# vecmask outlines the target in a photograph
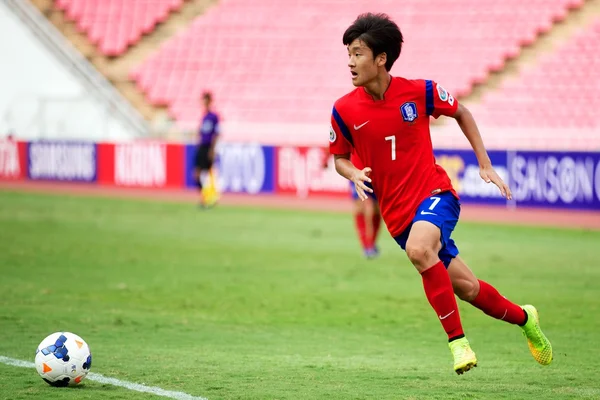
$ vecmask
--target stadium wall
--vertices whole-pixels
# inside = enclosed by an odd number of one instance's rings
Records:
[[[136,141],[124,143],[100,143],[77,141],[18,141],[8,139],[0,141],[0,180],[30,180],[76,182],[121,188],[182,189],[194,190],[194,184],[191,174],[195,149],[193,145],[188,145],[155,141]],[[447,171],[463,203],[517,207],[536,207],[566,209],[600,210],[600,152],[578,152],[499,150],[490,151],[490,157],[501,177],[511,185],[514,197],[512,201],[503,200],[496,187],[480,180],[477,161],[472,151],[444,149],[435,151],[437,161]],[[337,175],[331,161],[325,169],[323,165],[327,147],[270,146],[248,143],[222,143],[218,146],[216,167],[220,189],[227,193],[266,194],[295,194],[300,198],[314,195],[347,197],[351,189],[347,181]]]

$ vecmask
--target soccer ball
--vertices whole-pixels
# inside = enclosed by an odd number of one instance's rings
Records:
[[[36,351],[35,364],[37,371],[44,381],[52,386],[61,387],[77,385],[86,377],[91,367],[92,359],[90,350],[86,342],[79,336],[69,332],[57,332],[48,336],[41,342]]]

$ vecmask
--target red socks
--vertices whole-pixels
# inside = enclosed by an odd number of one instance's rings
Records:
[[[478,308],[491,317],[514,324],[521,325],[525,323],[525,313],[521,307],[513,303],[500,294],[494,287],[479,279],[480,290],[476,298],[470,303],[474,306]]]
[[[374,246],[376,243],[381,223],[381,217],[379,214],[375,213],[373,216],[373,238],[372,242]]]
[[[442,261],[438,263],[422,272],[421,274],[426,297],[439,318],[442,325],[450,340],[464,336],[458,309],[451,281]]]
[[[464,336],[458,309],[450,278],[442,262],[439,262],[421,273],[425,293],[429,302],[436,313],[439,319],[450,340]],[[526,322],[526,315],[521,307],[513,303],[500,294],[495,288],[484,281],[479,280],[480,290],[477,296],[470,304],[478,308],[491,317],[511,323],[511,324],[522,325]]]
[[[364,214],[360,213],[361,214],[354,214],[355,222],[355,226],[363,249],[369,249],[374,247],[376,242],[380,227],[381,223],[381,218],[377,213],[373,217],[373,238],[368,238],[366,234],[366,222]]]
[[[368,248],[368,242],[366,236],[366,226],[365,218],[364,214],[360,213],[354,215],[355,221],[355,225],[359,238],[360,242],[364,249]]]

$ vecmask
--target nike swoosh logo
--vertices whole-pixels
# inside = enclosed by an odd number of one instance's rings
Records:
[[[446,315],[442,317],[443,316],[439,316],[440,321],[441,320],[444,320],[445,319],[451,315],[456,311],[454,310],[452,311]]]
[[[354,125],[354,129],[357,130],[361,129],[364,126],[371,121],[367,121],[362,124],[358,126]]]
[[[422,211],[421,211],[421,215],[438,215],[432,212]]]

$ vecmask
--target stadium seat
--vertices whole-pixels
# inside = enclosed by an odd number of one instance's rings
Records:
[[[205,14],[197,18],[186,30],[172,38],[129,75],[152,103],[167,105],[172,116],[183,126],[194,126],[200,117],[199,95],[203,89],[215,91],[217,106],[227,120],[275,123],[328,123],[330,109],[334,100],[352,88],[346,63],[346,52],[341,42],[342,33],[359,13],[372,10],[386,10],[400,25],[405,37],[403,52],[391,73],[412,78],[424,78],[436,80],[457,96],[468,94],[474,84],[485,80],[490,71],[501,69],[506,59],[517,55],[521,46],[530,43],[541,33],[549,30],[554,21],[563,19],[570,8],[581,6],[584,0],[458,0],[450,2],[443,0],[406,0],[399,2],[384,0],[361,1],[355,0],[307,0],[299,1],[257,0],[250,2],[242,0],[223,0]]]
[[[587,143],[580,149],[600,148],[600,137],[597,133],[600,123],[597,111],[600,107],[600,98],[596,95],[600,90],[600,44],[600,18],[586,29],[579,32],[553,52],[546,55],[515,78],[505,82],[499,89],[484,96],[480,104],[474,106],[473,110],[481,124],[487,126],[505,128],[517,125],[530,131],[545,135],[549,132],[557,132],[553,137],[538,137],[535,142],[542,147],[546,147],[549,141],[563,141],[559,145],[569,149],[578,144]],[[578,129],[578,137],[571,137],[568,133],[570,129]]]
[[[180,8],[185,0],[55,0],[55,6],[64,11],[67,19],[75,22],[78,30],[87,34],[90,41],[95,44],[102,53],[109,56],[116,56],[125,52],[129,46],[138,42],[142,35],[150,33],[158,23],[165,21],[171,12]]]

